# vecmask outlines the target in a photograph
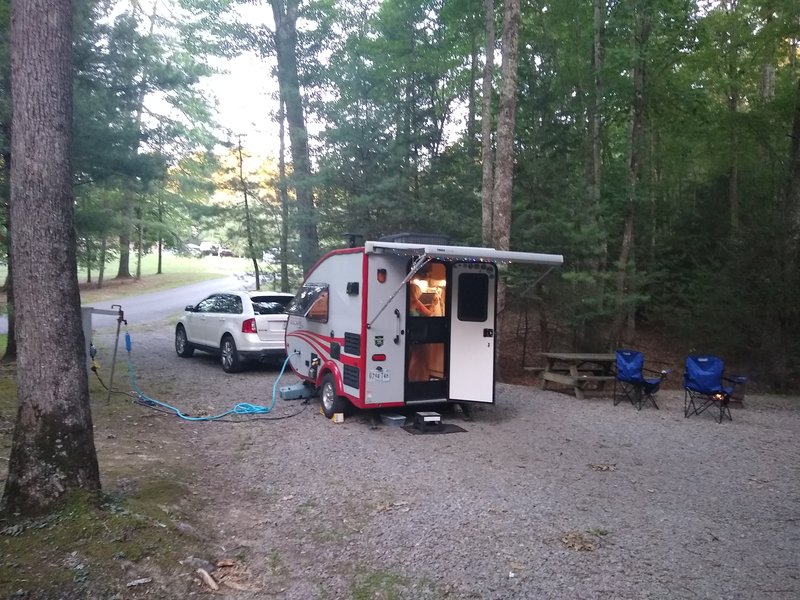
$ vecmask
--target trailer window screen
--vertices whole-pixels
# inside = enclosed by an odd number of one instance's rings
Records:
[[[313,321],[327,322],[328,318],[328,299],[329,293],[327,284],[320,284],[308,283],[302,286],[295,297],[289,305],[287,309],[288,314],[302,316]]]
[[[458,284],[458,307],[457,316],[459,321],[482,322],[487,321],[488,315],[488,303],[489,277],[484,273],[463,273],[459,275]]]

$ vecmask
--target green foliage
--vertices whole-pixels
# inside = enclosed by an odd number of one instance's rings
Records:
[[[793,1],[718,3],[695,0],[650,0],[603,3],[601,65],[593,70],[594,4],[532,0],[522,4],[513,204],[512,248],[564,254],[564,268],[532,287],[540,273],[512,268],[508,273],[512,305],[534,307],[559,335],[547,343],[597,350],[612,345],[609,326],[620,314],[672,333],[686,350],[713,351],[739,362],[778,386],[788,386],[800,372],[799,260],[795,229],[790,228],[786,163],[799,74],[800,5]],[[316,215],[323,249],[341,247],[345,231],[371,238],[402,231],[444,232],[457,243],[480,244],[481,207],[480,108],[484,44],[482,3],[478,0],[395,0],[369,1],[305,0],[299,6],[297,61],[307,118],[322,125],[314,147]],[[236,10],[249,0],[178,0],[174,15],[160,14],[153,29],[136,2],[110,19],[109,4],[87,0],[76,3],[75,154],[77,215],[83,265],[96,261],[101,242],[134,227],[147,249],[157,242],[177,248],[206,234],[246,255],[242,202],[210,202],[216,184],[241,195],[241,188],[213,177],[220,167],[208,151],[214,142],[208,106],[196,91],[210,55],[231,56],[248,48],[265,59],[264,74],[274,65],[274,41],[270,27],[243,23]],[[251,187],[255,253],[279,254],[280,214],[273,179]],[[641,147],[631,149],[634,63],[643,69]],[[8,0],[0,0],[0,86],[7,90]],[[593,196],[591,115],[595,100],[599,114],[600,182]],[[632,214],[634,227],[622,296],[616,292],[625,223]],[[151,117],[141,101],[156,94],[175,109]],[[289,214],[291,262],[298,262],[298,217],[293,207]],[[0,94],[0,125],[8,125],[8,94]],[[639,166],[635,189],[631,186],[631,155]],[[6,129],[0,129],[0,143],[8,144]]]
[[[211,133],[211,111],[196,85],[211,72],[199,47],[188,48],[185,26],[178,13],[158,15],[159,4],[154,4],[152,14],[143,14],[137,2],[111,18],[109,5],[87,1],[76,8],[74,155],[78,230],[81,241],[81,263],[95,265],[102,245],[108,248],[107,260],[119,255],[114,240],[126,232],[137,231],[132,240],[142,239],[143,251],[160,242],[165,248],[181,248],[191,233],[192,219],[211,194],[210,176],[216,165],[210,150],[217,138]]]
[[[340,22],[346,31],[319,80],[334,100],[312,105],[321,117],[331,124],[324,133],[324,147],[319,169],[320,213],[338,237],[342,231],[355,231],[369,238],[405,230],[437,231],[460,235],[464,228],[461,216],[447,217],[447,212],[458,213],[466,203],[475,215],[475,179],[462,183],[463,167],[455,173],[453,166],[458,161],[465,165],[458,147],[445,150],[444,125],[458,100],[465,97],[467,69],[463,53],[468,51],[474,29],[461,27],[468,13],[458,13],[457,8],[437,2],[401,1],[383,2],[375,11],[366,6],[351,7],[348,15]],[[456,188],[450,188],[437,175],[445,175]],[[432,212],[442,216],[434,225],[429,218]]]

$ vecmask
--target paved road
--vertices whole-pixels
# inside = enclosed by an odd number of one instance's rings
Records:
[[[186,305],[196,303],[211,292],[229,290],[242,288],[245,282],[234,276],[210,280],[177,288],[111,300],[83,304],[84,307],[90,306],[99,309],[110,310],[112,305],[121,305],[125,318],[130,326],[165,319],[183,310]],[[109,327],[117,325],[114,316],[93,315],[93,327],[98,328],[105,327],[106,321]],[[0,333],[7,333],[8,329],[7,319],[3,314],[0,318]]]

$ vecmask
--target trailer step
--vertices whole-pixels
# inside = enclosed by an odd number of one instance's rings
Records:
[[[443,424],[441,420],[441,415],[438,413],[430,411],[424,411],[415,413],[414,427],[419,430],[424,431],[433,430],[437,430],[441,428]]]

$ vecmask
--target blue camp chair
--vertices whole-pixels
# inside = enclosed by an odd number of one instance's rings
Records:
[[[747,377],[740,376],[733,378],[725,378],[724,373],[724,362],[718,357],[711,355],[693,355],[686,358],[684,378],[685,402],[685,418],[693,414],[698,415],[711,408],[714,412],[719,411],[717,420],[720,424],[725,416],[732,420],[729,404],[736,386],[743,385],[747,381]]]
[[[627,399],[640,410],[649,400],[657,410],[658,408],[654,395],[659,390],[662,382],[670,371],[668,370],[656,371],[644,368],[644,358],[641,352],[626,349],[616,350],[615,368],[614,406]],[[647,372],[657,374],[658,378],[647,378],[643,375]]]

